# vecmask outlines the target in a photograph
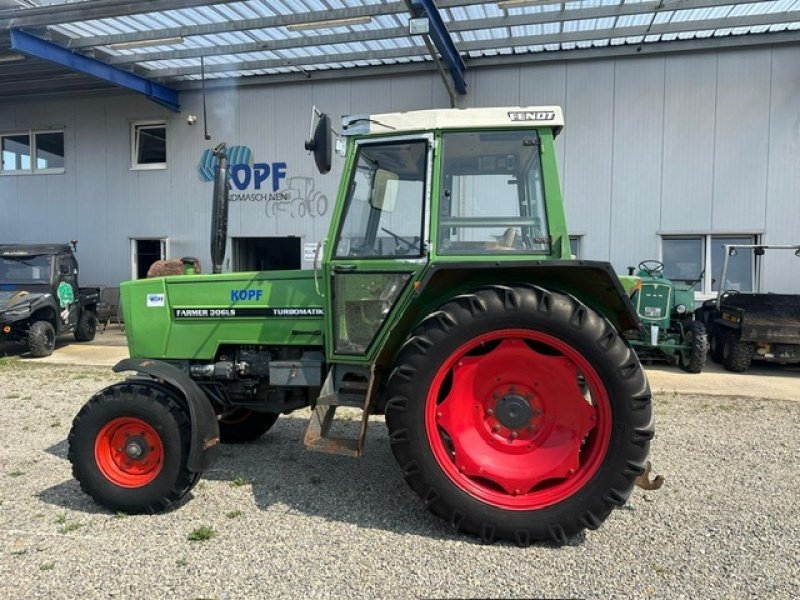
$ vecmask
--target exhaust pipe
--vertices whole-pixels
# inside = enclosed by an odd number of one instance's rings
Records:
[[[214,155],[217,159],[217,165],[215,173],[212,210],[211,244],[212,273],[221,273],[224,259],[227,235],[229,195],[228,171],[229,167],[226,151],[226,144],[223,142],[214,149]]]

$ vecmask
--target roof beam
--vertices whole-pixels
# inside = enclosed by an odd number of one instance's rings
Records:
[[[161,84],[153,82],[140,76],[107,64],[92,58],[73,53],[59,45],[36,37],[19,30],[11,29],[11,48],[20,52],[105,81],[109,83],[130,89],[144,95],[149,99],[176,112],[179,112],[179,103],[178,92]]]
[[[466,82],[464,78],[466,67],[461,57],[454,41],[443,20],[438,8],[433,0],[411,0],[410,5],[415,17],[420,17],[424,16],[428,19],[429,29],[427,36],[431,40],[438,51],[442,60],[448,68],[456,91],[462,95],[466,94]],[[437,57],[433,56],[434,62]]]
[[[399,38],[408,36],[407,26],[384,29],[301,37],[262,42],[254,42],[152,52],[146,52],[113,56],[109,60],[111,64],[118,64],[204,57],[327,45],[331,44]],[[660,3],[656,0],[646,2],[574,9],[467,20],[452,21],[446,26],[452,32],[457,32],[506,27],[551,23],[560,19],[565,21],[598,18],[610,18],[638,14],[646,14],[655,11]],[[681,4],[681,9],[708,8],[723,5],[730,5],[733,0],[684,0]]]
[[[233,3],[241,0],[179,0],[84,0],[83,2],[51,5],[36,7],[0,10],[0,28],[24,28],[39,27],[74,22],[164,11],[195,7],[200,5]]]
[[[646,35],[654,35],[747,26],[768,25],[796,21],[800,20],[800,10],[766,15],[753,15],[738,17],[735,24],[728,19],[708,19],[637,26],[567,32],[545,35],[519,36],[501,39],[481,40],[460,43],[459,47],[462,52],[535,45],[542,45],[591,41],[613,38],[638,37]],[[355,61],[397,59],[424,56],[429,53],[423,45],[382,51],[359,52],[309,56],[289,59],[269,59],[205,65],[205,73],[213,73],[246,70],[257,70],[286,67],[320,65]],[[156,78],[167,78],[200,74],[200,66],[147,70],[148,76]]]
[[[208,24],[185,26],[120,34],[76,38],[68,44],[72,48],[79,48],[102,45],[155,40],[174,37],[184,37],[276,27],[320,21],[354,18],[368,16],[372,17],[390,14],[406,14],[406,6],[404,1],[393,1],[338,9],[317,11],[251,19],[223,21]],[[439,8],[448,7],[482,4],[479,0],[439,0]]]

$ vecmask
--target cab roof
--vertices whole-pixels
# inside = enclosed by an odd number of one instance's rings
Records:
[[[0,244],[0,256],[21,256],[44,255],[56,255],[64,253],[69,253],[71,250],[69,244]]]
[[[364,115],[349,115],[342,118],[343,133],[347,136],[418,131],[458,129],[511,129],[525,127],[550,127],[556,136],[564,126],[563,112],[560,106],[527,106],[523,107],[503,107],[456,109],[439,109]]]

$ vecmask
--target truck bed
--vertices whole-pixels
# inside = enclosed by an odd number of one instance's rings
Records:
[[[777,343],[800,344],[800,295],[778,294],[750,294],[744,293],[731,295],[722,304],[721,309],[736,309],[741,312],[741,340],[746,341],[763,341]]]

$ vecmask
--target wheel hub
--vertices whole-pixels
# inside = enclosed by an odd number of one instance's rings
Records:
[[[533,410],[527,399],[520,395],[512,393],[504,396],[497,402],[495,410],[496,417],[500,424],[510,429],[518,429],[528,424],[531,420],[533,416]]]
[[[105,424],[99,431],[95,440],[95,457],[97,468],[106,479],[121,487],[130,488],[142,487],[155,479],[161,471],[165,454],[161,436],[151,424],[137,417],[118,417]]]
[[[143,437],[139,436],[128,438],[125,448],[125,453],[131,460],[138,460],[142,459],[146,456],[148,449],[147,444]]]

